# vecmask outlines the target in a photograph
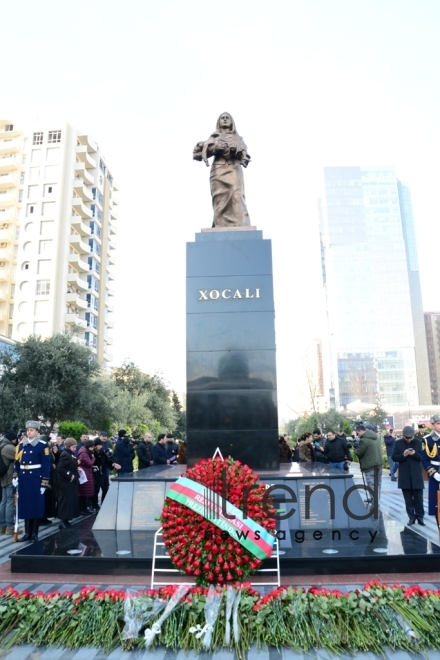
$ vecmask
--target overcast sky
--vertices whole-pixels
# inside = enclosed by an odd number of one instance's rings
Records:
[[[208,168],[191,158],[195,143],[210,136],[220,112],[230,111],[253,159],[245,174],[246,196],[251,222],[273,243],[279,403],[281,417],[294,417],[302,351],[308,340],[319,334],[325,319],[320,290],[320,266],[316,200],[322,185],[322,167],[340,165],[392,165],[412,192],[425,310],[440,311],[439,259],[436,247],[440,240],[440,160],[440,87],[438,79],[440,56],[440,3],[436,0],[298,0],[151,1],[77,0],[73,3],[22,0],[3,12],[1,48],[3,54],[0,93],[0,115],[16,122],[48,117],[66,119],[96,138],[120,187],[115,309],[114,352],[115,365],[128,357],[150,372],[160,371],[172,389],[185,391],[185,245],[203,227],[212,226]],[[393,323],[408,321],[391,317]]]

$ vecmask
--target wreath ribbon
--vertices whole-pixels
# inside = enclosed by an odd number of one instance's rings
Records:
[[[271,556],[275,537],[250,518],[243,519],[243,512],[226,499],[222,499],[219,494],[204,486],[186,477],[181,477],[171,485],[166,494],[167,497],[184,505],[211,522],[222,530],[228,532],[230,536],[260,560],[263,560]],[[234,518],[228,520],[224,513]]]

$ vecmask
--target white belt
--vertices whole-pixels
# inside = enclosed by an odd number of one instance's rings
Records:
[[[431,465],[438,466],[440,466],[440,462],[436,461],[430,461]]]
[[[20,465],[20,469],[28,470],[40,468],[42,467],[41,464],[36,464],[34,465]]]

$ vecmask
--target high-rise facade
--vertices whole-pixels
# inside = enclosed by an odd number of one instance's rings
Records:
[[[46,337],[69,328],[78,339],[88,345],[104,368],[112,360],[111,347],[113,340],[109,332],[112,327],[113,266],[115,261],[116,186],[103,154],[92,138],[66,123],[40,123],[22,130],[10,120],[0,120],[0,333],[14,340],[21,341],[31,334]]]
[[[426,339],[427,343],[429,368],[432,402],[433,405],[440,405],[440,312],[425,312],[424,316],[425,322]]]
[[[418,405],[431,403],[428,363],[416,245],[410,195],[407,187],[397,180],[393,169],[388,167],[330,167],[324,169],[325,189],[324,203],[320,205],[320,226],[323,276],[327,305],[329,348],[327,387],[334,396],[335,404],[343,406],[357,399],[374,404]]]

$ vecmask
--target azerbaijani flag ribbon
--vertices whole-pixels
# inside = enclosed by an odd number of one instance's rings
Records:
[[[184,505],[211,522],[224,531],[228,532],[232,539],[236,540],[245,548],[259,559],[263,560],[271,556],[275,537],[249,517],[243,518],[243,512],[216,492],[186,477],[181,477],[170,486],[165,496]]]

